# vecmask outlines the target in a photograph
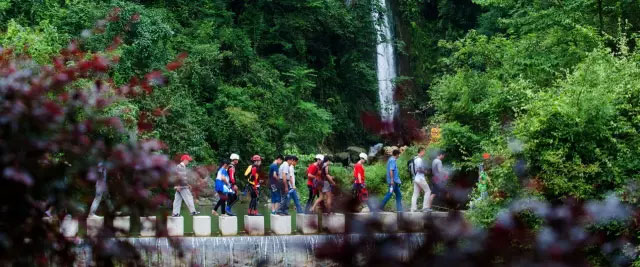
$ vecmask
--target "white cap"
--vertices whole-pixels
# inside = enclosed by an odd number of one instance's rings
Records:
[[[238,154],[232,153],[230,157],[230,160],[239,160],[240,158]]]
[[[320,154],[317,154],[315,157],[316,160],[322,160],[320,161],[324,160],[324,155]]]
[[[367,160],[368,158],[367,154],[363,153],[360,153],[359,156],[361,159]]]

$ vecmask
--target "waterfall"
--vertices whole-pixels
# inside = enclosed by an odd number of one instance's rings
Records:
[[[169,238],[123,238],[118,240],[129,242],[131,246],[141,253],[141,260],[148,266],[173,266],[186,265],[209,266],[254,266],[262,264],[280,266],[336,266],[337,264],[329,260],[316,258],[315,251],[324,245],[339,247],[343,244],[355,244],[363,238],[375,238],[365,243],[361,250],[373,249],[377,246],[389,246],[389,243],[382,242],[385,238],[396,237],[403,242],[393,243],[394,251],[393,256],[402,261],[406,261],[425,242],[425,235],[421,233],[400,233],[396,234],[376,234],[372,236],[367,236],[354,234],[336,235],[299,235],[265,236],[206,237],[181,237],[171,238],[183,249],[182,258],[177,249],[172,246]],[[89,244],[81,244],[76,250],[78,257],[75,266],[93,266],[92,252]]]
[[[391,8],[387,5],[385,0],[376,0],[381,5],[386,7],[386,13],[380,22],[378,10],[374,10],[372,13],[377,32],[377,45],[376,49],[377,55],[377,74],[381,114],[382,121],[389,124],[393,122],[398,106],[394,99],[394,94],[395,90],[393,84],[393,79],[397,77],[396,70],[396,66],[394,49],[392,41],[391,26],[390,20],[391,16]]]

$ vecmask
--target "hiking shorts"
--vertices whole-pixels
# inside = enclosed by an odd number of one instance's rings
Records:
[[[276,190],[278,191],[271,191],[271,202],[272,204],[276,203],[280,203],[281,201],[281,195],[280,190]]]
[[[442,193],[443,195],[446,191],[446,187],[445,189],[446,183],[447,182],[443,182],[439,183],[432,183],[432,185],[430,185],[431,189],[431,194],[442,197]]]
[[[331,185],[328,181],[324,181],[324,184],[322,188],[322,193],[326,193],[331,192]]]

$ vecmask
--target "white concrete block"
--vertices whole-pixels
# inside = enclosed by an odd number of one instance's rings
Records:
[[[193,229],[195,236],[210,236],[212,231],[211,228],[211,217],[209,216],[193,216]]]
[[[238,223],[237,216],[219,216],[219,228],[222,236],[233,236],[238,234]]]
[[[305,214],[299,213],[301,214],[296,214],[296,228],[299,233],[306,234],[314,234],[318,233],[319,224],[318,221],[318,215],[316,214]]]
[[[399,214],[398,223],[400,229],[404,231],[413,232],[422,231],[424,228],[424,224],[426,217],[426,213],[420,212],[404,212]]]
[[[149,216],[147,217],[140,217],[141,228],[140,231],[140,236],[145,237],[152,237],[156,236],[156,216]]]
[[[94,237],[98,235],[98,234],[101,230],[104,224],[104,217],[92,215],[90,215],[87,219],[86,226],[87,224],[87,235],[91,237]]]
[[[117,236],[127,236],[130,230],[130,216],[117,216],[116,218],[115,216],[113,223],[113,227],[117,230],[116,235]]]
[[[291,220],[291,216],[284,216],[271,214],[270,217],[270,231],[277,235],[288,235],[292,233]]]
[[[73,218],[71,215],[67,215],[62,221],[61,224],[61,228],[60,230],[63,235],[64,236],[68,238],[77,236],[78,230],[78,224],[79,226],[78,220]]]
[[[333,213],[331,214],[323,214],[322,217],[322,225],[323,229],[324,229],[330,233],[344,233],[345,231],[345,214]]]
[[[168,236],[184,236],[184,217],[181,216],[177,217],[169,216],[171,217],[167,217],[167,228]]]
[[[393,212],[379,212],[374,215],[378,217],[377,218],[382,225],[382,231],[385,232],[396,232],[398,229],[398,224],[397,213]]]
[[[347,226],[350,233],[364,233],[368,231],[367,225],[371,220],[373,218],[372,213],[365,212],[361,212],[359,213],[349,213],[345,216],[347,216],[347,222],[348,222]]]
[[[244,228],[245,232],[249,235],[263,235],[265,234],[264,221],[264,216],[253,216],[245,215],[244,218]]]

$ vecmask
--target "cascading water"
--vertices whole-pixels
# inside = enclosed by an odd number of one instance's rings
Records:
[[[316,258],[315,253],[318,248],[323,245],[333,245],[337,247],[344,243],[353,244],[367,236],[354,234],[344,235],[302,235],[280,236],[248,236],[226,237],[191,237],[173,238],[181,248],[183,253],[179,253],[178,249],[174,248],[168,238],[126,238],[120,240],[126,240],[141,253],[141,261],[148,266],[175,266],[186,265],[209,266],[254,266],[262,264],[269,266],[335,266],[336,264],[329,260]],[[394,235],[403,241],[399,244],[394,242],[394,253],[390,253],[399,260],[407,260],[418,248],[424,244],[425,235],[418,233],[402,233],[398,234],[376,234],[374,242],[365,243],[363,250],[372,249],[377,245],[385,245],[375,242]],[[91,248],[86,244],[78,249],[78,261],[75,266],[93,266]]]
[[[398,106],[394,99],[394,95],[395,91],[393,81],[397,77],[394,47],[392,42],[393,38],[391,32],[391,8],[387,5],[385,0],[374,0],[380,5],[385,7],[386,13],[380,22],[380,16],[379,11],[374,9],[372,13],[377,32],[377,74],[379,94],[381,118],[384,124],[392,125]],[[390,129],[384,129],[388,132]]]

